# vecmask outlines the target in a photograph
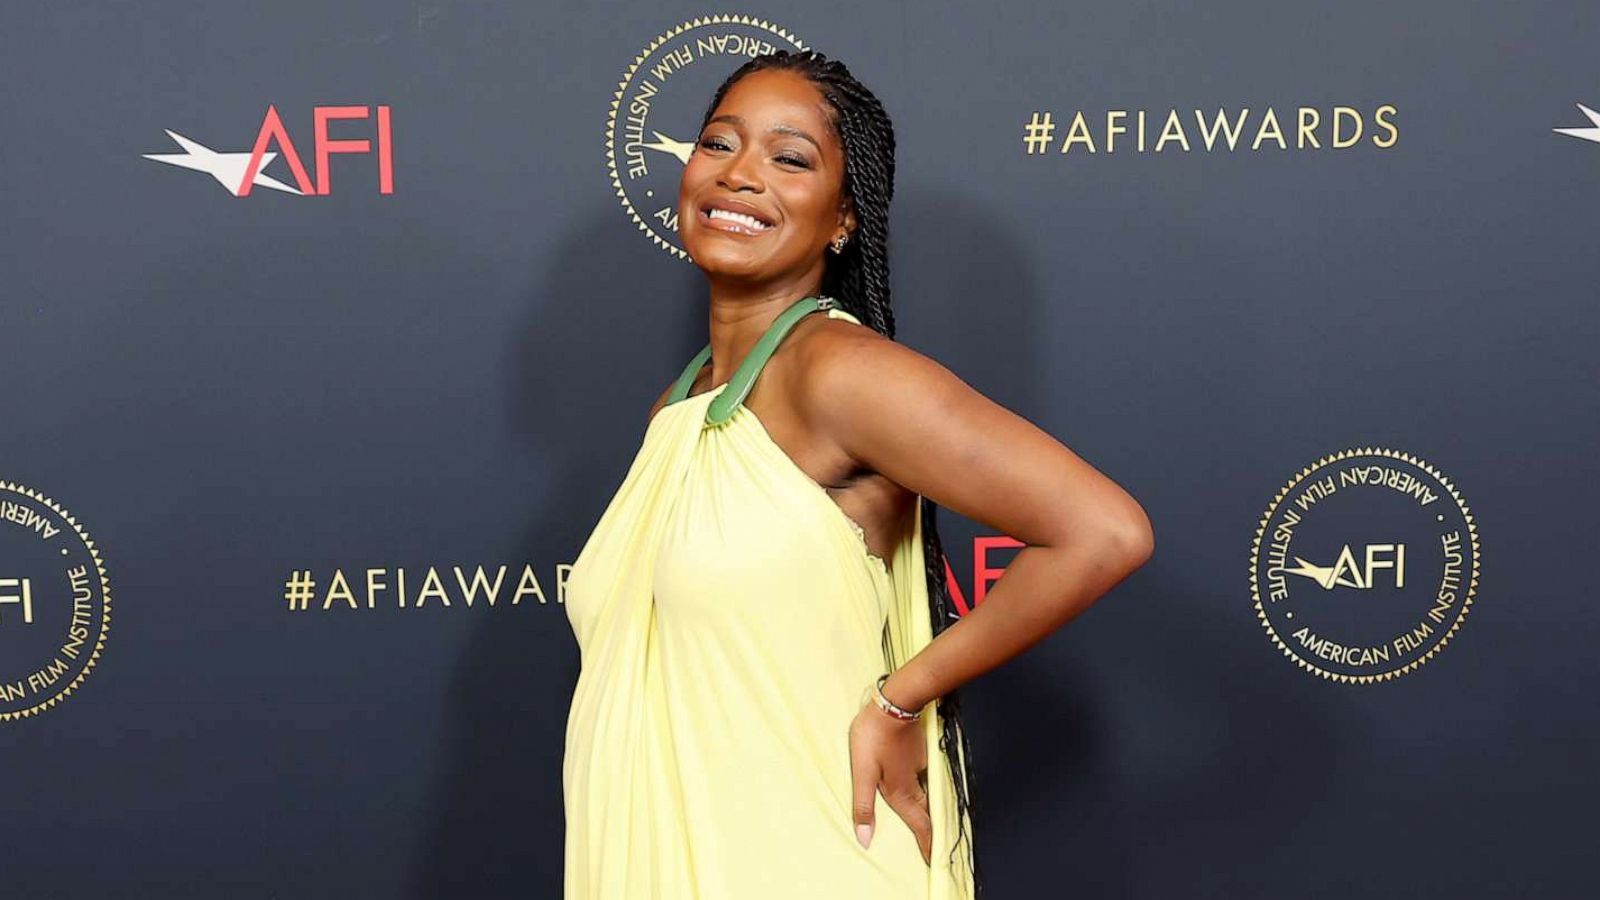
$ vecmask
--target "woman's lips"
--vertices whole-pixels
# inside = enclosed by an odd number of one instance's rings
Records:
[[[722,217],[712,217],[709,210],[702,210],[699,214],[701,222],[708,227],[715,230],[743,236],[759,236],[775,230],[775,226],[764,229],[758,230],[737,221]]]

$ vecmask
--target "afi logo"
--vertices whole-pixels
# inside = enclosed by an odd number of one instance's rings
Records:
[[[1554,132],[1585,140],[1600,143],[1600,113],[1578,102],[1578,107],[1591,122],[1591,126],[1581,127],[1553,128]]]
[[[0,578],[0,604],[14,605],[20,607],[23,624],[33,624],[33,613],[30,578]],[[5,618],[0,616],[0,624],[4,624]]]
[[[1375,571],[1379,569],[1392,569],[1394,576],[1394,587],[1398,589],[1404,586],[1405,544],[1366,544],[1364,564],[1356,558],[1348,543],[1343,549],[1334,565],[1326,567],[1317,566],[1299,557],[1295,557],[1298,567],[1282,569],[1285,573],[1301,575],[1315,580],[1327,591],[1338,585],[1368,590],[1375,586]]]
[[[315,183],[309,178],[301,157],[274,106],[270,104],[250,152],[218,152],[168,129],[165,133],[187,152],[163,154],[143,154],[145,158],[208,173],[235,196],[249,196],[255,185],[298,195],[326,195],[330,193],[329,157],[334,153],[373,154],[372,142],[366,139],[329,139],[328,122],[335,119],[368,119],[369,106],[318,106],[313,109]],[[383,194],[393,194],[392,135],[389,105],[376,106],[375,134],[379,190]],[[298,187],[284,183],[260,172],[279,155],[266,149],[270,143],[277,143]]]
[[[1005,566],[996,564],[991,555],[994,551],[1027,547],[1025,543],[1006,535],[980,535],[973,538],[973,564],[972,591],[970,599],[964,591],[950,564],[947,555],[944,562],[947,587],[959,616],[965,616],[985,599],[990,588],[1005,573]]]

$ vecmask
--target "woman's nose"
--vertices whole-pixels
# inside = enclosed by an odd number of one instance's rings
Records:
[[[758,192],[763,188],[755,167],[757,163],[756,154],[749,152],[740,152],[729,158],[721,174],[720,182],[732,191],[747,186]]]

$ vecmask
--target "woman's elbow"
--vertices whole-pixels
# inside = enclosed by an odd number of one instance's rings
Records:
[[[1113,530],[1111,540],[1129,573],[1142,566],[1152,557],[1154,549],[1154,536],[1152,523],[1140,504],[1132,503],[1130,509],[1120,517],[1121,521]]]

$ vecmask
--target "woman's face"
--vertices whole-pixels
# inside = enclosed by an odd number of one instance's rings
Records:
[[[760,70],[745,76],[728,89],[690,155],[681,180],[678,207],[678,230],[690,258],[709,275],[723,275],[746,281],[775,282],[821,277],[827,245],[842,233],[855,231],[854,211],[841,208],[845,155],[830,126],[825,100],[806,77],[785,70]],[[711,215],[716,207],[754,217],[759,222]]]

